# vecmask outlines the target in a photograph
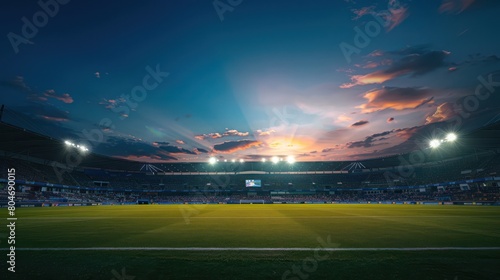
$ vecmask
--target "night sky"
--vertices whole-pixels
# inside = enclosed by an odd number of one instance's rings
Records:
[[[209,158],[258,160],[262,157],[293,155],[299,161],[358,160],[408,152],[451,130],[459,135],[497,121],[500,111],[500,1],[462,0],[406,1],[360,1],[356,0],[316,1],[260,1],[238,0],[196,1],[186,0],[164,1],[86,1],[68,0],[12,1],[2,3],[0,32],[0,102],[7,108],[2,120],[58,139],[84,143],[95,153],[147,162],[172,161],[205,161]],[[89,135],[102,135],[98,142],[93,140]]]

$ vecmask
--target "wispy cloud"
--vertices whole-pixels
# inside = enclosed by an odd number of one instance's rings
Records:
[[[390,31],[402,23],[409,15],[409,10],[407,6],[400,4],[400,1],[396,0],[389,0],[389,8],[388,10],[390,14],[386,20],[390,21],[387,27],[387,31]]]
[[[269,136],[276,132],[276,130],[270,129],[268,130],[256,130],[257,136]]]
[[[356,15],[353,18],[353,20],[356,20],[366,15],[369,15],[375,13],[374,8],[375,10],[375,6],[367,6],[358,9],[354,9],[350,10]]]
[[[232,136],[239,137],[245,137],[249,135],[249,132],[239,132],[238,130],[232,129],[225,129],[227,130],[222,133],[219,133],[219,132],[203,134],[199,135],[195,135],[195,138],[199,140],[203,140],[208,138],[211,139],[215,139]]]
[[[44,91],[43,95],[49,98],[52,98],[58,100],[67,104],[70,104],[74,102],[74,101],[70,94],[66,93],[64,93],[60,95],[56,94],[55,90],[51,89]]]
[[[344,149],[345,147],[345,145],[336,144],[334,147],[326,148],[322,149],[321,152],[324,153],[329,153]],[[314,152],[310,152],[312,153],[316,153],[316,151],[312,151]]]
[[[356,141],[347,143],[346,147],[350,149],[353,148],[366,148],[375,146],[377,145],[376,141],[377,142],[387,139],[384,137],[394,133],[396,131],[392,130],[391,131],[387,131],[370,135],[371,136],[367,136],[364,140],[360,141]]]
[[[127,101],[123,98],[113,99],[107,99],[103,98],[99,103],[99,104],[104,106],[107,109],[111,109],[116,107],[121,104],[125,103]]]
[[[402,23],[409,15],[409,10],[408,6],[400,1],[394,0],[388,0],[387,10],[379,11],[375,9],[375,6],[367,6],[356,9],[351,10],[354,14],[353,20],[357,20],[367,15],[374,15],[383,18],[387,23],[386,30],[390,31]]]
[[[441,67],[446,66],[444,59],[451,53],[447,51],[436,51],[414,52],[408,53],[409,50],[404,50],[397,52],[392,52],[392,54],[399,55],[405,54],[402,58],[395,62],[385,69],[362,75],[352,75],[350,83],[341,84],[340,88],[350,88],[355,86],[373,84],[380,84],[398,77],[409,75],[413,77],[423,75]]]
[[[26,84],[24,77],[20,76],[16,76],[14,79],[0,82],[0,86],[12,88],[28,94],[27,99],[34,101],[46,101],[50,98],[58,100],[64,103],[69,104],[73,103],[74,101],[72,97],[69,93],[57,94],[54,89],[50,89],[46,90],[40,94],[40,93],[34,90]]]
[[[40,117],[44,119],[49,121],[60,122],[66,122],[69,120],[66,118],[56,117],[44,115],[40,115]]]
[[[343,123],[350,122],[354,119],[351,117],[346,115],[346,114],[342,114],[338,116],[336,120],[337,123]]]
[[[69,112],[58,108],[54,106],[45,106],[47,105],[35,102],[29,103],[31,104],[14,108],[20,111],[24,112],[28,115],[38,119],[42,119],[46,121],[57,122],[66,122],[70,121],[69,116]]]
[[[466,10],[470,6],[476,1],[474,0],[443,0],[439,8],[439,13],[459,14]]]
[[[8,87],[31,93],[32,91],[30,87],[26,84],[23,76],[17,76],[13,79],[0,82],[0,85],[6,87]]]
[[[218,144],[214,145],[214,150],[220,152],[229,153],[242,150],[245,150],[249,148],[258,146],[262,144],[261,142],[253,140],[240,140],[236,141],[228,141]]]
[[[177,160],[177,157],[173,156],[168,150],[164,149],[160,146],[152,145],[134,137],[124,137],[108,136],[106,142],[96,146],[98,152],[104,152],[108,155],[115,157],[122,158],[130,160],[147,162],[150,161],[164,161]]]

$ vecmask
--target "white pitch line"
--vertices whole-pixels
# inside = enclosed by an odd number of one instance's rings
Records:
[[[92,247],[88,248],[16,248],[17,250],[24,251],[319,251],[395,251],[467,251],[490,250],[500,250],[500,247],[418,247],[396,248],[263,248],[241,247]],[[6,251],[8,248],[0,248],[0,250]]]
[[[284,216],[275,217],[255,216],[236,216],[232,217],[226,216],[189,216],[188,219],[339,219],[362,218],[500,218],[500,216],[490,215],[442,215],[420,216],[389,215],[381,216],[363,216],[353,215],[351,216],[296,216],[292,217]],[[53,220],[62,219],[60,220],[69,219],[185,219],[181,216],[150,216],[144,217],[138,216],[134,217],[114,216],[99,216],[97,217],[24,217],[19,219],[28,220]]]

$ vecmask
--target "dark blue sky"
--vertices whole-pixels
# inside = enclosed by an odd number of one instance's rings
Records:
[[[337,160],[369,158],[407,152],[438,134],[436,129],[465,133],[495,120],[500,110],[499,84],[500,42],[498,35],[500,4],[496,1],[464,0],[414,1],[325,1],[174,1],[41,1],[7,1],[1,11],[0,98],[8,110],[2,120],[58,138],[87,144],[94,153],[145,161],[206,161],[211,155],[227,159],[254,159],[273,156],[293,155],[299,160]],[[100,132],[102,142],[90,142],[84,131]]]

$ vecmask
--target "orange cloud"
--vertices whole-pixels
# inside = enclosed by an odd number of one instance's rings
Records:
[[[413,109],[432,101],[431,92],[429,89],[421,88],[407,88],[383,87],[385,88],[372,90],[365,93],[364,98],[368,100],[366,103],[356,107],[362,109],[362,113],[369,113],[390,108],[396,110]]]
[[[65,93],[61,95],[57,95],[53,89],[49,89],[51,90],[46,90],[43,94],[47,97],[53,98],[68,104],[73,103],[74,100],[73,99],[68,93]]]
[[[375,84],[380,84],[392,79],[410,72],[409,70],[403,70],[391,73],[388,73],[385,71],[380,70],[375,72],[364,75],[355,75],[351,76],[351,83],[346,83],[341,85],[340,88],[349,88],[360,85]]]
[[[426,118],[426,124],[427,124],[444,121],[450,118],[455,115],[455,112],[452,104],[446,102],[439,105],[434,113]]]

